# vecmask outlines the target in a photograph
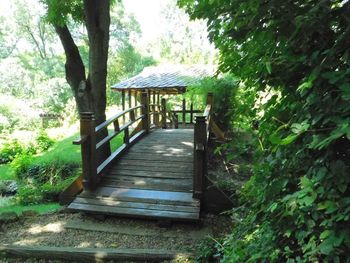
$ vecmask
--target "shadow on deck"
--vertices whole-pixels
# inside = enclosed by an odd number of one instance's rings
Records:
[[[105,174],[98,187],[94,191],[85,190],[77,196],[68,208],[81,211],[103,214],[129,216],[140,217],[174,219],[179,220],[198,220],[200,211],[200,200],[193,197],[193,141],[194,135],[192,129],[156,129],[148,134],[141,140],[131,147],[117,160],[112,164],[110,169]]]

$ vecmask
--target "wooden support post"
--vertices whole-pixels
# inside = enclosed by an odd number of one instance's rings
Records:
[[[124,143],[127,145],[129,145],[130,141],[129,131],[129,127],[127,127],[124,131]]]
[[[193,124],[193,104],[191,101],[190,108],[190,123]]]
[[[122,111],[125,111],[125,92],[123,89],[122,94]],[[123,123],[125,123],[125,115],[123,115]]]
[[[83,185],[85,189],[92,190],[97,186],[98,180],[97,175],[96,152],[96,140],[95,125],[95,121],[93,113],[89,112],[85,112],[80,114],[80,130],[81,138],[87,138],[81,144],[82,165],[83,173]]]
[[[205,170],[206,148],[206,141],[207,143],[206,134],[206,118],[203,116],[196,116],[196,121],[194,129],[194,159],[193,192],[193,198],[201,198],[203,192],[204,178],[206,172]]]
[[[184,129],[186,125],[186,101],[184,98],[182,101],[182,125]]]
[[[162,119],[162,128],[164,129],[168,128],[166,126],[166,99],[164,98],[161,99],[161,103]]]
[[[150,126],[149,119],[149,99],[148,94],[145,90],[145,92],[142,92],[141,102],[142,104],[142,115],[144,115],[144,118],[142,119],[143,125],[142,125],[144,130],[148,133],[149,131]]]
[[[113,123],[114,127],[114,131],[117,132],[121,131],[120,130],[119,121],[117,118]]]
[[[129,112],[130,121],[135,121],[135,114],[134,110],[133,110]]]
[[[179,124],[178,118],[178,114],[174,114],[174,128],[177,129],[178,129],[178,122]]]
[[[207,97],[206,104],[209,105],[207,104],[213,105],[213,99],[214,101],[213,94],[212,92],[208,92]]]
[[[131,108],[132,107],[131,103],[132,103],[131,91],[129,88],[128,93],[128,108]]]

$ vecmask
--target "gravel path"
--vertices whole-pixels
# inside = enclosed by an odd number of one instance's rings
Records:
[[[22,217],[16,222],[3,224],[0,229],[0,245],[41,246],[71,247],[84,248],[131,248],[154,249],[177,250],[192,252],[196,252],[203,239],[209,235],[215,237],[221,236],[230,229],[230,219],[222,216],[206,215],[203,216],[202,224],[184,223],[173,222],[170,226],[162,227],[155,221],[108,217],[101,219],[97,219],[90,215],[75,213],[68,213],[61,212],[52,214]],[[84,226],[91,229],[89,230],[76,229]],[[25,261],[28,262],[56,262],[54,261]],[[24,262],[9,260],[0,262]]]

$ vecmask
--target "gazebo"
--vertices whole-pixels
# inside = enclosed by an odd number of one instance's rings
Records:
[[[128,102],[128,108],[135,106],[140,102],[141,92],[148,92],[149,104],[152,105],[160,105],[160,96],[181,94],[185,92],[187,87],[196,84],[201,78],[213,76],[215,71],[212,66],[204,65],[178,65],[164,64],[162,65],[146,67],[142,72],[137,75],[112,86],[112,89],[122,93],[122,110],[126,110],[126,102]],[[193,109],[193,104],[190,105],[190,109],[186,110],[186,102],[183,98],[181,111],[173,111],[173,114],[182,113],[182,119],[183,126],[185,126],[186,120],[186,113],[190,113],[190,123],[193,123],[193,113],[197,113]]]

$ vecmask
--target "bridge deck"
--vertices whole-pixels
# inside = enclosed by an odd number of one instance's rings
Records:
[[[128,216],[162,218],[181,220],[199,220],[200,205],[199,200],[192,198],[193,180],[193,129],[167,129],[165,130],[156,130],[148,134],[140,141],[131,147],[113,166],[105,176],[96,190],[92,191],[83,190],[68,207],[71,209],[89,212]]]

